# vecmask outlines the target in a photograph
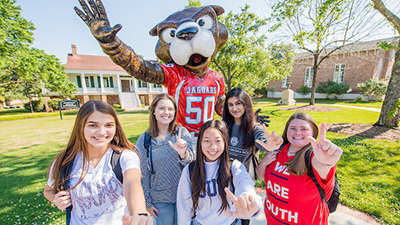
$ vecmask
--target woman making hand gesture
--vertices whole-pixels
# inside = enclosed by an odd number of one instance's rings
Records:
[[[186,128],[177,126],[176,121],[177,108],[174,99],[169,94],[160,94],[155,98],[150,107],[150,121],[148,130],[140,136],[137,141],[136,146],[140,155],[142,175],[142,182],[146,203],[147,211],[155,218],[157,225],[172,225],[177,224],[177,215],[176,204],[177,188],[183,167],[194,160],[195,155],[192,149],[191,137]]]
[[[265,180],[267,196],[265,202],[265,213],[268,225],[281,224],[294,224],[327,225],[328,221],[329,211],[326,203],[322,201],[317,186],[312,179],[307,173],[311,172],[307,168],[312,169],[316,180],[323,190],[327,200],[331,196],[334,186],[336,169],[336,165],[342,154],[343,150],[330,141],[326,139],[326,124],[322,123],[320,132],[316,124],[310,115],[300,112],[292,115],[287,122],[282,136],[283,140],[283,144],[279,152],[267,153],[257,168],[257,174]],[[320,135],[318,142],[316,140],[319,133]],[[278,144],[280,140],[276,139],[275,143]],[[270,144],[275,141],[269,140]]]

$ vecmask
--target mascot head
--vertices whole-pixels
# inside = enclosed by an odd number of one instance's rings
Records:
[[[203,7],[192,7],[173,13],[149,31],[150,35],[159,37],[155,51],[158,58],[166,63],[175,63],[186,68],[196,75],[201,77],[204,76],[212,59],[228,39],[228,32],[226,26],[217,20],[217,16],[223,14],[224,10],[221,6],[205,6]]]

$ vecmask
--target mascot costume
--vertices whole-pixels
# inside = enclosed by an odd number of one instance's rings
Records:
[[[224,9],[219,6],[192,7],[173,13],[149,31],[150,35],[159,37],[155,51],[158,58],[168,64],[162,64],[152,61],[145,60],[135,53],[133,49],[121,41],[115,34],[123,27],[119,24],[111,27],[101,0],[88,0],[90,9],[85,0],[79,0],[84,12],[75,7],[75,11],[87,25],[105,53],[117,64],[134,77],[143,81],[162,85],[168,88],[168,93],[174,97],[178,107],[177,122],[186,128],[195,136],[204,123],[214,118],[214,112],[221,116],[225,97],[225,87],[223,77],[218,73],[208,67],[213,58],[228,39],[228,30],[222,23],[217,20],[217,16],[223,13]],[[266,121],[261,118],[262,123]]]

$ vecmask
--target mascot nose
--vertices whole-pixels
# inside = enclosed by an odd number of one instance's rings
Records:
[[[196,27],[189,27],[179,31],[176,35],[179,39],[190,40],[195,36],[198,31],[198,28]]]

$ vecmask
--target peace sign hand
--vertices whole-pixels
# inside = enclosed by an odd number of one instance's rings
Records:
[[[260,144],[262,147],[269,151],[273,151],[280,148],[279,147],[283,144],[283,140],[282,137],[278,136],[274,130],[271,135],[269,133],[265,125],[261,125],[263,126],[263,130],[266,137],[266,141],[265,143],[260,140],[256,140],[256,143]]]
[[[225,211],[224,213],[226,216],[244,219],[248,219],[258,212],[260,208],[255,199],[252,195],[244,195],[237,198],[236,197],[227,187],[225,187],[225,191],[227,195],[231,200],[235,206],[236,208],[236,212],[230,211]]]
[[[178,127],[179,130],[176,143],[174,144],[170,141],[168,141],[169,145],[177,151],[181,159],[183,159],[185,158],[187,154],[187,150],[188,144],[185,140],[181,138],[182,128],[183,127]]]
[[[332,167],[337,163],[341,156],[343,152],[343,150],[335,144],[331,142],[332,141],[326,139],[326,127],[327,127],[326,123],[322,123],[320,127],[320,131],[318,143],[313,137],[310,136],[306,138],[311,143],[314,153],[314,157],[317,161],[317,162],[323,166],[328,167]]]
[[[96,0],[96,4],[93,0],[88,0],[91,9],[90,10],[85,0],[78,0],[84,12],[76,7],[73,8],[78,15],[86,24],[90,29],[93,35],[99,42],[104,43],[110,43],[114,41],[117,33],[122,27],[120,24],[118,24],[111,28],[106,12],[101,0]]]

